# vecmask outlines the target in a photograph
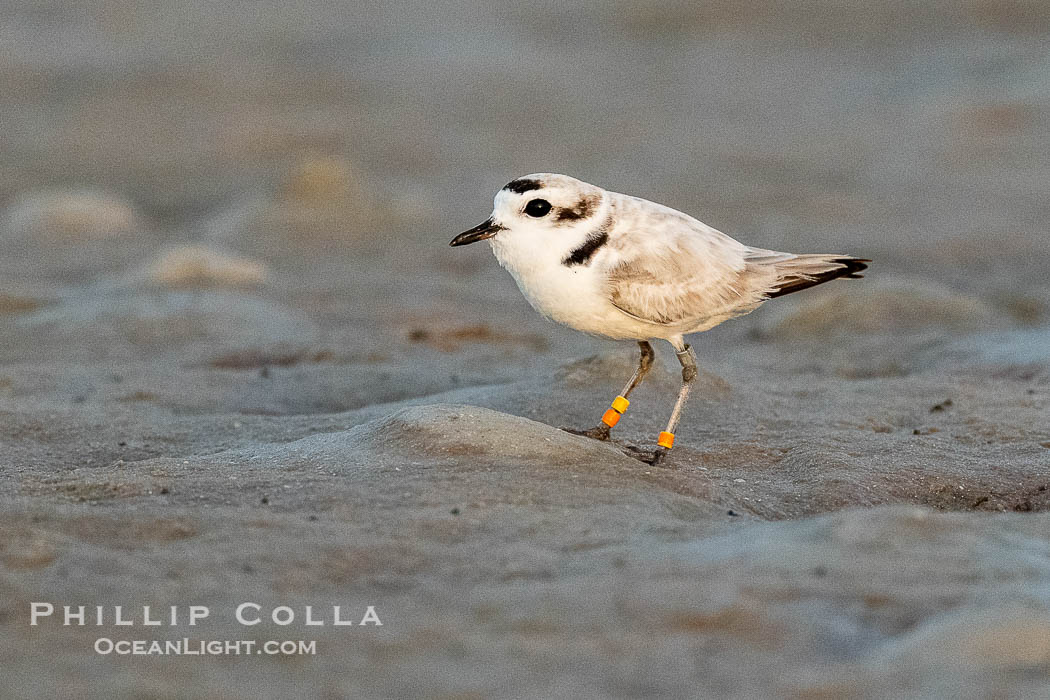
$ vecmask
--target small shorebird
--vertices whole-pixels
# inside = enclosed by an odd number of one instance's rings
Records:
[[[509,271],[534,309],[556,321],[586,333],[617,339],[636,339],[642,351],[638,367],[598,426],[581,434],[605,441],[629,404],[628,397],[649,371],[655,356],[649,339],[665,339],[672,345],[682,366],[682,384],[666,428],[658,437],[653,463],[658,463],[673,446],[675,430],[697,372],[694,352],[683,336],[710,329],[728,319],[751,312],[765,301],[841,277],[858,278],[870,260],[829,254],[792,254],[749,247],[677,210],[639,198],[609,191],[562,174],[539,173],[512,180],[495,195],[493,213],[487,221],[455,237],[449,245],[460,246],[487,239],[499,263]]]

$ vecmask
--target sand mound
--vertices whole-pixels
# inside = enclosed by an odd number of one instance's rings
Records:
[[[279,188],[278,199],[285,202],[312,207],[327,207],[344,205],[352,198],[360,196],[350,164],[345,158],[323,155],[306,157],[296,162],[286,175]]]
[[[354,429],[355,440],[373,450],[401,454],[426,454],[445,457],[459,456],[548,461],[555,464],[574,462],[585,459],[615,462],[636,470],[640,463],[625,456],[614,446],[571,434],[538,422],[479,407],[443,404],[410,407]]]
[[[898,673],[903,667],[916,674],[928,671],[929,667],[958,666],[969,670],[982,669],[988,671],[1010,669],[1037,668],[1050,663],[1050,616],[1044,608],[1015,605],[958,613],[934,620],[902,638],[885,651],[884,662]]]
[[[450,404],[413,405],[345,431],[312,436],[290,443],[252,451],[258,455],[265,454],[266,461],[308,463],[313,467],[323,466],[342,470],[351,463],[385,463],[390,458],[399,463],[410,457],[417,466],[421,460],[514,461],[521,463],[539,463],[545,467],[586,462],[637,470],[645,465],[626,456],[613,445],[574,435],[535,421],[479,407]]]
[[[923,356],[922,362],[931,367],[986,366],[1002,368],[1021,368],[1044,369],[1050,368],[1050,328],[974,334],[928,350]]]
[[[266,195],[249,197],[219,213],[205,223],[206,235],[219,242],[236,242],[236,247],[258,254],[274,256],[279,255],[298,245],[323,244],[356,241],[375,215],[375,205],[355,177],[348,160],[335,156],[310,156],[302,159],[293,165],[272,192]]]
[[[264,263],[248,258],[235,255],[202,245],[180,245],[163,250],[134,277],[157,285],[171,288],[218,287],[239,287],[259,285],[266,281],[268,270]]]
[[[62,242],[87,241],[118,237],[135,231],[142,226],[142,218],[132,203],[118,195],[90,190],[55,190],[25,195],[13,203],[5,214],[2,230],[4,239],[19,241],[34,240],[49,242]]]
[[[455,507],[486,513],[492,508],[513,507],[525,521],[535,517],[523,509],[538,507],[552,516],[587,512],[628,532],[632,518],[647,517],[660,524],[690,523],[697,527],[713,518],[726,518],[724,507],[654,481],[661,477],[649,466],[623,454],[616,446],[587,439],[523,418],[486,409],[454,404],[429,404],[408,407],[348,429],[316,434],[286,443],[262,443],[208,455],[147,460],[118,468],[93,472],[93,479],[140,483],[139,493],[118,494],[119,498],[142,498],[144,491],[166,487],[178,501],[202,486],[212,501],[235,505],[271,505],[287,508],[305,507],[322,511],[404,509],[412,503],[428,514],[436,510],[444,518]],[[578,527],[591,528],[584,523],[567,523],[559,538]]]
[[[835,284],[799,295],[794,306],[777,302],[768,304],[768,312],[760,315],[759,334],[776,339],[797,339],[811,337],[826,337],[833,334],[870,334],[937,330],[963,332],[1003,324],[991,305],[976,297],[961,293],[946,286],[923,280],[901,277],[870,277],[863,281]]]
[[[31,352],[36,345],[45,343],[54,348],[62,348],[76,356],[113,356],[137,348],[157,351],[191,343],[202,343],[213,352],[215,347],[238,347],[287,343],[309,343],[316,338],[316,328],[309,320],[271,302],[232,293],[214,292],[165,292],[153,294],[113,295],[75,299],[16,318],[15,329],[34,340],[22,344],[22,348]]]
[[[704,585],[651,599],[670,601],[637,606],[636,621],[654,628],[678,627],[736,649],[735,653],[762,654],[764,649],[792,649],[791,656],[746,695],[761,697],[978,697],[1000,686],[1008,673],[1016,683],[1026,674],[1038,674],[1050,658],[1050,619],[1046,612],[1046,594],[1036,592],[1048,574],[1041,562],[1046,547],[1045,518],[991,518],[960,514],[945,514],[911,506],[850,510],[807,520],[754,525],[722,536],[652,549],[645,562],[657,571],[668,570]],[[715,686],[737,674],[712,659],[705,680]],[[761,674],[734,680],[744,684],[757,680]],[[805,659],[825,659],[812,666]]]

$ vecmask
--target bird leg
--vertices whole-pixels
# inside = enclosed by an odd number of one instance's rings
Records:
[[[640,383],[651,369],[655,358],[655,352],[648,341],[638,341],[640,352],[639,365],[619,396],[613,402],[611,408],[607,410],[598,426],[578,433],[585,436],[604,441],[609,439],[611,428],[615,426],[626,409],[629,403],[628,398],[631,393]]]
[[[654,455],[651,463],[655,466],[661,462],[673,446],[675,436],[674,432],[680,419],[682,411],[689,395],[692,383],[698,375],[695,355],[692,349],[688,344],[682,343],[682,347],[675,347],[677,357],[682,366],[682,376],[683,382],[666,429],[659,437],[657,450]]]

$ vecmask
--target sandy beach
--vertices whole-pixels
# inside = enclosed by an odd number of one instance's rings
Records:
[[[52,1],[0,8],[0,461],[0,697],[197,698],[1030,698],[1050,695],[1050,159],[1050,7],[1034,0],[905,1],[585,2],[514,6],[467,3],[98,2]],[[594,425],[634,368],[637,346],[584,336],[539,317],[483,245],[449,249],[448,240],[488,217],[494,192],[517,175],[560,171],[680,209],[752,245],[785,251],[843,253],[874,260],[866,276],[793,294],[691,339],[702,371],[669,460],[654,468],[636,457],[654,447],[678,389],[679,367],[667,343],[608,444],[564,432]],[[315,640],[315,654],[144,655],[97,652],[97,640]],[[142,608],[209,608],[200,625],[142,625]],[[62,624],[62,606],[105,609],[105,624]],[[333,606],[357,623],[371,607],[383,624],[334,625]],[[243,625],[234,613],[245,601],[259,605],[259,625]],[[52,603],[56,613],[31,624],[32,603]],[[111,623],[115,605],[139,620],[128,627]],[[283,605],[296,619],[282,626],[270,614]],[[326,624],[306,625],[306,605]]]

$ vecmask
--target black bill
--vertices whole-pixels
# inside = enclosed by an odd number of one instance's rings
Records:
[[[492,219],[490,219],[473,228],[458,235],[450,242],[450,246],[460,246],[491,238],[505,228],[495,223]]]

